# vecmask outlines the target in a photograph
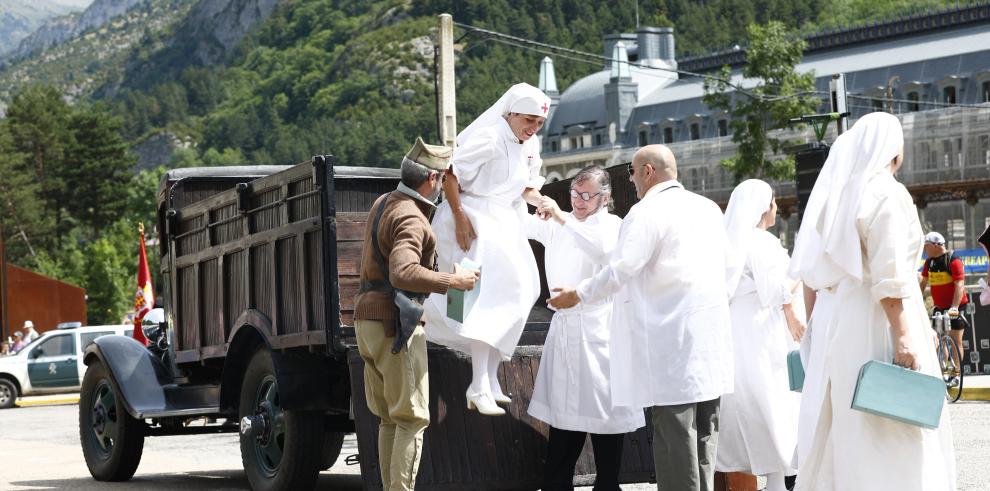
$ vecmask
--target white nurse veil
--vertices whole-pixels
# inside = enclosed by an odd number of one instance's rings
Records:
[[[770,209],[773,192],[769,184],[759,179],[749,179],[739,184],[732,192],[729,200],[724,218],[729,252],[727,260],[726,282],[728,295],[731,297],[735,291],[745,269],[746,261],[756,229],[764,213]]]
[[[810,288],[819,289],[837,285],[843,277],[848,276],[862,281],[862,252],[855,224],[855,219],[866,184],[874,175],[886,171],[891,162],[903,150],[903,134],[900,122],[894,115],[875,111],[860,118],[851,129],[837,138],[816,181],[806,207],[791,260],[790,275],[803,280]]]
[[[519,83],[511,87],[489,108],[459,133],[456,139],[457,145],[463,145],[476,130],[496,124],[499,119],[510,113],[519,113],[547,117],[550,106],[551,99],[537,88],[525,83]]]

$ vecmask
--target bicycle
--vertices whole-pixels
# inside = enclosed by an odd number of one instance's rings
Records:
[[[932,316],[932,323],[938,335],[938,358],[943,380],[946,386],[946,399],[951,403],[957,402],[962,394],[963,382],[962,357],[960,348],[956,341],[949,335],[950,317],[940,312],[935,312]]]

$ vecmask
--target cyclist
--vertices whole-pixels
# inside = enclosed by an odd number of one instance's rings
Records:
[[[946,249],[944,237],[940,233],[932,231],[925,236],[924,250],[926,257],[921,275],[920,285],[923,292],[929,284],[934,305],[933,313],[938,312],[949,316],[951,328],[949,334],[955,341],[959,349],[958,357],[962,357],[962,343],[963,333],[967,323],[965,319],[960,313],[960,308],[965,307],[968,302],[968,298],[964,285],[964,266],[962,260],[957,257],[955,253]],[[961,359],[954,359],[955,367],[961,367]]]

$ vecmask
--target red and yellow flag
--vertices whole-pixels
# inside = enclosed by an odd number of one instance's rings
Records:
[[[144,317],[150,310],[154,308],[154,296],[151,278],[150,269],[148,265],[145,246],[144,225],[139,223],[140,240],[139,243],[139,254],[137,274],[137,287],[135,295],[135,312],[133,338],[147,346],[147,340],[143,334],[142,325],[142,321]]]

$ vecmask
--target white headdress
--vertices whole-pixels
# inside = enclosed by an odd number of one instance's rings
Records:
[[[741,183],[732,191],[724,218],[727,237],[729,254],[726,274],[727,290],[730,296],[734,293],[745,268],[746,259],[751,243],[763,214],[770,209],[773,192],[769,184],[761,180],[755,179],[749,179]]]
[[[800,278],[811,288],[819,289],[836,285],[845,275],[862,280],[862,255],[859,237],[855,225],[855,219],[866,184],[874,175],[886,171],[891,162],[903,149],[903,134],[900,122],[895,116],[882,112],[874,112],[860,118],[851,129],[838,137],[830,149],[828,157],[816,181],[806,207],[792,257],[790,271],[791,277]]]
[[[519,113],[546,117],[550,107],[550,99],[541,90],[526,83],[520,83],[513,86],[501,96],[499,100],[467,126],[457,137],[457,144],[461,145],[470,138],[471,134],[480,128],[486,127],[496,123],[500,117],[501,118],[511,113]]]

